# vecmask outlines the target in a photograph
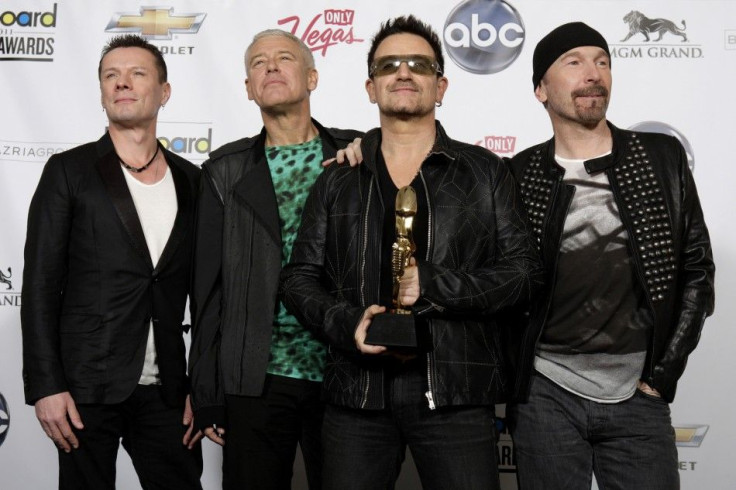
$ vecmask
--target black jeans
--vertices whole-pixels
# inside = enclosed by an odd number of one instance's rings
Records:
[[[638,390],[629,400],[613,404],[602,404],[582,398],[560,387],[542,375],[533,376],[529,402],[508,407],[509,423],[517,459],[517,472],[520,490],[590,490],[593,472],[600,490],[670,490],[679,489],[678,457],[675,442],[675,433],[671,423],[669,405],[662,399],[645,394]]]
[[[115,483],[117,454],[122,438],[122,445],[130,456],[143,490],[201,490],[202,457],[200,444],[190,451],[181,443],[187,427],[182,425],[183,407],[172,408],[166,405],[161,397],[159,387],[138,385],[131,396],[122,403],[109,405],[97,404],[80,404],[76,405],[84,425],[82,430],[73,429],[79,440],[79,448],[67,453],[59,449],[59,488],[63,490],[115,490]]]
[[[351,409],[331,405],[327,406],[323,428],[324,462],[324,490],[364,490],[393,489],[404,458],[406,446],[410,448],[424,489],[451,490],[480,490],[499,489],[493,407],[445,407],[430,411],[425,395],[427,383],[424,369],[415,367],[410,369],[396,371],[390,377],[387,388],[388,409],[382,410],[369,410]]]
[[[227,418],[223,459],[223,490],[257,489],[262,490],[290,490],[297,444],[301,446],[310,490],[320,490],[322,465],[320,436],[324,407],[320,399],[321,383],[273,375],[267,375],[263,395],[259,397],[250,397],[226,395],[226,410]]]

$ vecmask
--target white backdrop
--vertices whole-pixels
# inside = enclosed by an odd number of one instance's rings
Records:
[[[0,488],[8,490],[56,488],[56,451],[39,427],[32,408],[23,405],[19,313],[27,207],[48,155],[100,137],[105,127],[96,74],[100,49],[117,28],[137,26],[165,51],[173,96],[160,116],[158,134],[184,157],[200,164],[212,148],[261,130],[258,108],[246,99],[242,53],[256,31],[276,27],[292,30],[314,49],[321,82],[312,96],[313,115],[325,125],[366,130],[378,124],[377,111],[365,95],[366,57],[371,37],[385,18],[412,13],[433,25],[445,38],[449,91],[437,115],[453,138],[487,145],[505,157],[552,136],[546,113],[532,95],[531,60],[535,42],[557,25],[579,19],[598,29],[612,46],[614,87],[609,119],[623,128],[646,123],[646,129],[675,131],[689,149],[718,268],[716,314],[706,322],[700,345],[691,358],[671,411],[678,435],[682,488],[691,490],[733,488],[736,421],[733,417],[736,331],[728,328],[728,318],[735,318],[736,234],[733,222],[736,167],[730,142],[735,136],[736,2],[721,0],[575,0],[418,0],[324,1],[273,0],[262,2],[158,0],[151,2],[126,0],[104,1],[3,0],[0,6],[0,218],[0,456]],[[678,29],[647,41],[641,32],[622,42],[630,30],[623,17],[632,10],[674,22]],[[219,488],[219,449],[206,442],[204,488]],[[515,488],[509,437],[504,435],[499,445],[505,489]],[[118,488],[139,488],[127,456],[120,455]],[[420,488],[410,465],[406,465],[399,488]],[[302,472],[298,469],[294,488],[304,488]]]

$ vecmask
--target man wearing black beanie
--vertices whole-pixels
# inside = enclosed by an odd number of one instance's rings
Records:
[[[684,149],[674,137],[620,130],[605,119],[612,83],[609,47],[601,34],[579,21],[556,28],[539,42],[533,56],[533,80],[535,95],[549,114],[555,137],[517,155],[509,162],[522,193],[545,269],[546,287],[530,310],[509,329],[514,377],[511,387],[514,401],[507,409],[516,451],[520,489],[590,489],[593,472],[600,488],[639,489],[679,489],[678,459],[669,407],[688,357],[697,344],[703,323],[714,307],[714,268],[709,237]]]

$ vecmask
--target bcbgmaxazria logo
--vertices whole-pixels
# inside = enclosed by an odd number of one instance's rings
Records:
[[[62,152],[78,145],[77,143],[40,142],[0,140],[0,161],[25,162],[37,162],[42,163],[48,160],[48,158],[54,154]]]
[[[206,18],[206,13],[174,13],[174,8],[164,7],[141,7],[139,12],[125,13],[115,13],[104,31],[114,33],[136,33],[150,40],[171,40],[174,34],[196,34]]]
[[[687,34],[687,24],[685,20],[681,20],[679,24],[666,18],[651,18],[640,11],[631,10],[621,18],[629,30],[619,43],[609,43],[612,58],[637,59],[696,59],[703,58],[703,50],[701,45],[691,44]]]
[[[0,14],[0,61],[29,61],[52,62],[54,53],[57,22],[57,4],[55,3],[47,9],[29,9],[24,8],[3,10]],[[0,6],[0,10],[5,8]]]

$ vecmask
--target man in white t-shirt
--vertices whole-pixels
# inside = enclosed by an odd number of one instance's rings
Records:
[[[535,95],[548,112],[555,134],[551,140],[527,149],[510,160],[511,167],[520,187],[545,269],[546,287],[525,319],[512,322],[508,333],[516,375],[512,387],[515,403],[508,407],[510,427],[514,439],[520,488],[528,489],[589,489],[593,472],[600,488],[679,489],[678,460],[669,408],[689,354],[696,346],[703,323],[714,307],[714,267],[708,233],[682,145],[671,136],[620,130],[605,119],[612,84],[610,50],[600,33],[578,21],[555,28],[537,44],[533,58]]]
[[[21,313],[23,336],[25,402],[34,405],[40,424],[59,449],[59,489],[114,490],[116,458],[120,442],[129,454],[144,489],[201,489],[202,460],[188,397],[183,322],[189,286],[198,167],[162,148],[155,135],[158,111],[168,100],[171,92],[165,63],[159,49],[136,35],[113,38],[102,51],[99,69],[102,108],[107,114],[109,131],[99,140],[52,156],[45,167],[29,210]]]

